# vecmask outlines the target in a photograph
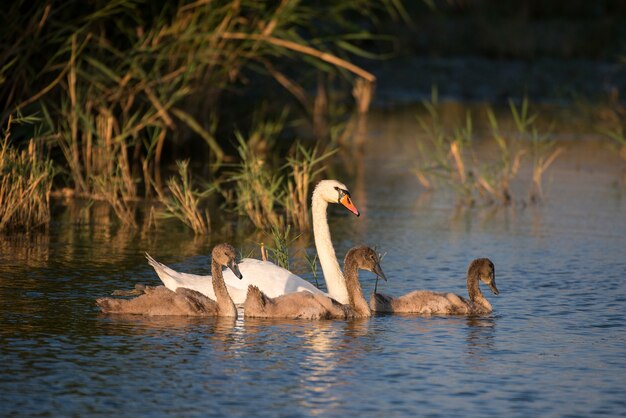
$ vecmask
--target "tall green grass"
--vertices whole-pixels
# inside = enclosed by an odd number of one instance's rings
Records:
[[[215,192],[215,187],[209,187],[201,192],[194,189],[192,183],[192,178],[189,168],[189,160],[177,162],[179,174],[178,178],[173,177],[168,180],[167,184],[171,194],[166,196],[157,188],[160,195],[160,199],[166,207],[165,217],[173,217],[178,219],[194,231],[195,234],[209,234],[211,230],[211,224],[208,209],[202,210],[200,205],[202,200],[206,198]]]
[[[251,0],[180,2],[136,0],[81,2],[74,0],[62,3],[19,0],[3,7],[1,33],[5,46],[0,49],[0,118],[4,122],[17,110],[44,115],[41,125],[51,132],[48,139],[65,184],[77,195],[108,201],[125,225],[133,226],[131,203],[142,193],[146,196],[164,196],[161,171],[167,162],[167,150],[183,149],[190,141],[203,152],[194,152],[194,159],[201,160],[211,176],[216,175],[228,155],[234,126],[248,123],[251,110],[259,106],[258,86],[271,85],[270,90],[285,105],[298,104],[292,122],[305,118],[315,125],[324,106],[319,94],[311,96],[321,77],[335,78],[334,86],[348,91],[357,81],[363,94],[355,95],[359,111],[367,110],[375,76],[349,61],[354,56],[372,57],[364,46],[378,39],[364,28],[382,13],[398,16],[404,15],[401,4],[393,0],[338,2],[325,1],[312,4],[295,0],[260,2]],[[272,226],[284,222],[273,218],[268,221]],[[268,212],[269,207],[252,209]],[[271,180],[264,187],[272,187]]]
[[[246,215],[258,229],[283,231],[292,224],[298,232],[310,229],[309,203],[311,187],[319,178],[325,167],[321,164],[335,153],[335,148],[321,154],[316,146],[309,148],[296,141],[285,157],[287,163],[280,165],[281,158],[274,158],[270,156],[279,154],[277,137],[283,130],[283,121],[271,122],[263,122],[253,130],[247,139],[241,134],[237,135],[240,163],[235,166],[235,170],[226,175],[226,183],[233,183],[234,194],[233,203],[240,215]],[[258,150],[263,148],[265,152]]]
[[[283,187],[284,177],[268,159],[253,149],[254,140],[247,141],[242,135],[237,134],[238,150],[241,161],[230,178],[234,183],[234,190],[236,198],[236,207],[239,214],[246,215],[255,226],[260,229],[269,229],[276,228],[281,229],[285,227],[285,217],[279,208],[285,192]]]

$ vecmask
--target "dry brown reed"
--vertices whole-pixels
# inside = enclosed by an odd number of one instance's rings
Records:
[[[35,139],[29,139],[27,149],[21,150],[11,144],[11,131],[14,120],[10,115],[7,126],[3,131],[0,149],[0,231],[20,229],[28,231],[38,227],[46,225],[50,218],[49,200],[52,183],[55,172],[51,161],[43,158],[41,146],[36,143]],[[17,122],[26,120],[18,118]]]
[[[548,134],[539,135],[535,123],[537,114],[529,115],[528,100],[524,100],[519,107],[510,101],[510,109],[517,132],[505,134],[501,132],[497,118],[491,109],[487,109],[486,115],[491,127],[492,138],[496,145],[497,158],[485,161],[483,156],[476,153],[472,143],[472,126],[471,115],[467,114],[464,126],[451,133],[447,132],[440,120],[438,111],[437,95],[435,89],[432,101],[424,104],[431,120],[419,119],[426,136],[426,141],[419,141],[418,146],[424,161],[420,162],[415,170],[418,181],[427,189],[433,189],[437,180],[441,180],[455,189],[460,196],[460,203],[472,206],[478,199],[487,204],[498,202],[504,205],[510,205],[514,200],[511,191],[511,183],[519,174],[524,156],[531,155],[532,177],[530,182],[529,199],[530,203],[539,203],[543,197],[542,180],[545,173],[563,151],[563,147],[558,147]]]

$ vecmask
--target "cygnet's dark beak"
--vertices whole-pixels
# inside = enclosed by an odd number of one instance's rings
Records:
[[[226,266],[233,272],[237,278],[241,280],[243,277],[240,271],[239,270],[237,263],[233,260]]]
[[[496,286],[495,279],[492,280],[492,281],[488,283],[488,285],[492,292],[496,295],[500,294]]]
[[[387,281],[387,279],[379,263],[376,263],[372,271],[373,272],[379,277],[386,281]]]

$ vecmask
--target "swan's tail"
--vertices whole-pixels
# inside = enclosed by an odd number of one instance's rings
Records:
[[[161,263],[160,263],[157,261],[146,252],[145,251],[145,256],[149,263],[157,272],[162,271],[167,267]]]
[[[153,258],[146,252],[145,256],[149,263],[154,269],[157,274],[165,286],[171,290],[175,290],[177,286],[176,279],[176,272],[165,265],[157,261]]]

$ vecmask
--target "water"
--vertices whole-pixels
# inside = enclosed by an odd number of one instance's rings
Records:
[[[410,172],[412,119],[374,115],[368,153],[347,181],[364,216],[357,219],[336,208],[331,211],[331,229],[338,254],[342,255],[353,245],[367,243],[386,253],[382,265],[390,282],[378,284],[385,293],[401,294],[417,288],[465,293],[464,272],[472,258],[488,256],[495,262],[499,296],[487,295],[494,307],[493,315],[479,318],[451,317],[378,316],[361,321],[308,321],[113,317],[99,315],[93,300],[119,288],[130,288],[136,282],[156,284],[158,279],[143,258],[143,250],[184,271],[208,273],[208,254],[213,242],[233,237],[240,248],[260,240],[240,233],[233,225],[224,225],[209,240],[195,239],[178,225],[164,224],[155,231],[144,228],[135,234],[117,230],[100,218],[79,224],[70,224],[64,211],[46,237],[0,239],[0,356],[0,412],[2,416],[340,416],[455,416],[626,416],[626,253],[626,202],[623,191],[613,185],[622,174],[619,159],[596,140],[565,142],[569,150],[545,178],[546,201],[540,206],[460,209],[448,192],[425,193]],[[362,272],[362,285],[368,294],[374,286],[374,275]],[[512,187],[520,197],[528,186],[521,181]],[[309,236],[299,245],[312,252]]]

